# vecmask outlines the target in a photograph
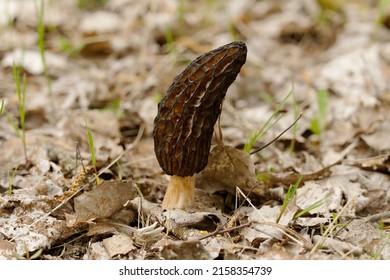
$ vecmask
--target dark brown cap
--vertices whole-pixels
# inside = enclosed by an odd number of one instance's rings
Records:
[[[158,113],[154,122],[154,148],[159,163],[166,174],[184,177],[190,176],[203,170],[207,163],[214,126],[221,112],[222,103],[228,88],[234,81],[246,59],[247,49],[243,42],[232,42],[202,55],[197,58],[180,74],[175,78],[166,95],[158,105]]]

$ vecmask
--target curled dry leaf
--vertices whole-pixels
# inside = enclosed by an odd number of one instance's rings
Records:
[[[264,193],[258,184],[258,181],[255,172],[255,168],[253,163],[251,160],[250,155],[243,152],[232,147],[219,145],[214,147],[210,153],[208,164],[203,172],[197,175],[196,182],[197,186],[211,192],[222,191],[220,190],[226,191],[232,194],[236,194],[236,187],[239,187],[243,192],[247,194],[252,190],[252,192],[260,196]]]
[[[135,184],[131,181],[119,182],[121,181],[108,181],[102,183],[89,192],[86,192],[74,199],[74,205],[76,218],[76,223],[81,222],[85,222],[91,219],[100,218],[107,218],[122,209],[125,203],[129,200],[133,199],[137,194],[136,188]]]

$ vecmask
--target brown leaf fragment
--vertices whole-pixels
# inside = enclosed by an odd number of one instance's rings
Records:
[[[90,219],[101,218],[107,218],[120,210],[127,201],[133,199],[136,195],[136,189],[134,183],[131,181],[124,182],[118,181],[107,181],[95,187],[92,191],[84,193],[74,199],[74,206],[78,222],[86,221]]]
[[[111,237],[107,238],[102,241],[103,245],[107,252],[110,258],[112,258],[117,255],[123,255],[128,253],[132,250],[136,248],[133,244],[132,240],[129,236],[122,234],[118,234]]]
[[[263,194],[263,190],[259,187],[254,165],[249,155],[239,150],[229,146],[218,145],[214,147],[210,154],[207,166],[201,174],[197,175],[196,182],[197,187],[202,188],[210,192],[226,191],[232,194],[236,194],[236,187],[239,187],[243,192],[247,194],[251,191],[255,194],[260,196]]]

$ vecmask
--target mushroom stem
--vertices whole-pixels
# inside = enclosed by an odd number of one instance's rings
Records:
[[[179,177],[181,176],[172,175],[170,179],[164,198],[162,206],[166,209],[170,210],[175,209],[183,209],[187,206],[191,205],[194,199],[195,187],[195,176]]]

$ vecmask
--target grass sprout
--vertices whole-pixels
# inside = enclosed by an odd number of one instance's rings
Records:
[[[13,182],[16,175],[17,169],[18,171],[18,166],[16,166],[13,170],[12,175],[9,173],[11,173],[8,164],[7,167],[7,171],[8,169],[7,173],[8,187],[8,195],[11,196],[13,191],[12,186],[13,186]]]
[[[18,100],[18,107],[20,123],[20,128],[17,124],[13,119],[9,113],[7,113],[8,121],[13,127],[17,136],[21,139],[26,165],[28,162],[26,143],[25,115],[26,109],[25,110],[26,87],[26,76],[24,73],[21,82],[21,69],[13,63],[12,67],[15,84]]]
[[[294,215],[294,219],[296,219],[304,215],[317,208],[318,208],[324,204],[329,200],[330,196],[329,194],[328,196],[312,204],[300,211]]]
[[[0,117],[2,115],[4,107],[4,98],[1,102],[0,109]]]
[[[328,91],[324,89],[320,89],[317,93],[317,102],[318,108],[317,117],[316,117],[311,120],[310,126],[310,130],[315,134],[321,136],[323,133],[326,127],[326,123],[328,107],[328,103],[329,95]]]
[[[122,119],[123,118],[125,114],[123,109],[121,106],[121,101],[119,97],[117,97],[113,99],[112,102],[108,104],[105,108],[106,109],[112,111],[118,119]]]
[[[79,55],[81,51],[84,46],[84,43],[74,44],[65,36],[60,36],[58,39],[58,41],[60,48],[62,52],[70,57],[75,57]]]
[[[288,204],[292,201],[296,193],[296,191],[302,179],[302,175],[301,174],[295,184],[290,186],[288,190],[285,198],[281,207],[281,209],[276,219],[276,223],[279,223],[280,219],[283,215],[286,209]]]
[[[385,18],[386,14],[386,10],[390,4],[390,0],[379,0],[377,3],[378,15],[376,20],[376,24],[381,25],[385,24],[384,23]]]
[[[88,124],[85,116],[84,114],[85,126],[86,124],[87,138],[91,156],[91,161],[93,165],[94,170],[94,174],[97,184],[100,184],[100,179],[98,175],[96,162],[97,164],[96,158],[94,142],[92,133],[88,126]]]
[[[284,106],[289,97],[293,94],[294,90],[294,87],[286,96],[281,102],[270,117],[266,122],[261,129],[257,131],[250,137],[245,145],[243,150],[245,153],[249,153],[252,149],[255,143],[271,128],[278,122],[281,117],[280,115],[275,121],[275,118],[279,113]]]
[[[295,91],[293,91],[292,96],[292,107],[294,114],[294,119],[297,119],[299,115],[299,109],[296,98],[295,93]],[[297,127],[298,127],[297,123],[293,125],[292,129],[293,137],[291,141],[289,149],[290,149],[290,152],[293,152],[295,149],[295,142],[297,131]]]

